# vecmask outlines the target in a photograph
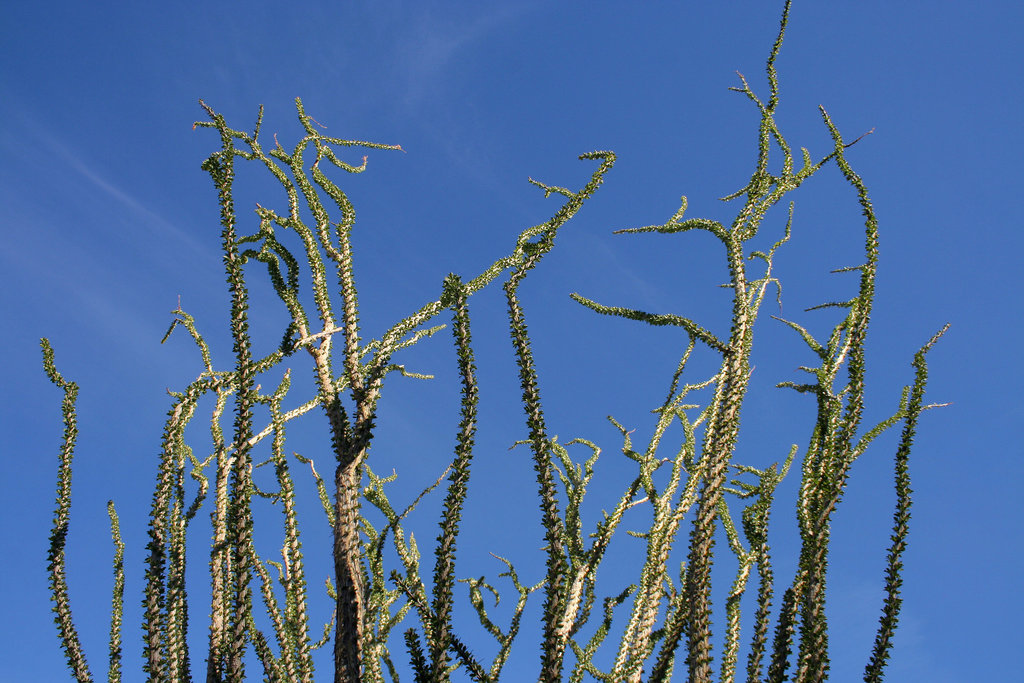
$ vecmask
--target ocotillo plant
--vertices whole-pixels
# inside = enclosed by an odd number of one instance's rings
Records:
[[[303,136],[290,151],[277,142],[265,149],[261,135],[262,107],[253,133],[237,130],[204,102],[208,119],[195,125],[216,130],[222,145],[203,164],[218,192],[233,355],[231,370],[219,370],[195,320],[178,305],[168,334],[183,327],[199,348],[204,370],[174,398],[166,423],[151,509],[145,574],[143,668],[151,681],[191,681],[197,660],[186,637],[197,608],[186,593],[187,538],[198,512],[207,505],[212,523],[206,682],[242,682],[257,660],[267,681],[313,681],[314,651],[331,643],[335,682],[400,680],[397,661],[408,660],[413,681],[436,683],[458,677],[497,682],[507,662],[531,594],[543,591],[539,681],[711,681],[713,642],[721,642],[716,674],[721,681],[736,681],[744,655],[746,681],[823,681],[829,674],[829,631],[825,608],[831,518],[845,492],[851,465],[883,431],[903,425],[895,456],[896,503],[880,621],[863,679],[881,681],[897,623],[910,505],[908,457],[924,401],[927,353],[941,331],[913,357],[914,376],[893,414],[876,425],[863,426],[867,334],[878,262],[878,224],[865,186],[846,158],[849,143],[821,109],[833,148],[817,160],[803,147],[799,159],[775,122],[780,90],[775,66],[789,14],[788,1],[767,62],[767,99],[758,96],[742,75],[736,88],[760,112],[756,164],[746,185],[723,200],[739,205],[732,223],[684,217],[687,201],[664,223],[619,231],[626,233],[708,232],[721,244],[731,296],[731,327],[719,332],[681,315],[610,306],[573,293],[573,299],[595,312],[679,330],[688,340],[646,443],[635,448],[633,431],[611,419],[637,472],[609,512],[586,531],[582,508],[601,450],[583,438],[560,444],[547,427],[520,284],[551,250],[559,231],[598,188],[615,162],[614,153],[600,150],[579,157],[597,166],[577,190],[530,181],[563,202],[549,220],[520,232],[508,254],[464,278],[450,273],[421,307],[369,342],[362,337],[351,237],[356,215],[348,197],[328,171],[362,173],[367,167],[344,161],[347,149],[398,150],[399,146],[327,137],[296,99]],[[864,216],[864,262],[844,270],[859,273],[859,286],[848,300],[821,304],[845,313],[823,341],[796,322],[783,320],[805,342],[817,364],[800,368],[809,380],[779,384],[812,397],[817,416],[805,448],[762,470],[734,460],[750,375],[755,323],[769,290],[780,287],[772,263],[791,235],[793,211],[769,250],[752,248],[769,210],[827,164],[835,164],[849,184]],[[521,382],[526,446],[533,460],[546,563],[540,583],[524,586],[512,562],[501,557],[517,597],[511,620],[503,629],[488,616],[482,592],[496,590],[482,578],[464,579],[479,622],[498,644],[489,663],[453,625],[457,541],[472,471],[479,394],[469,311],[470,296],[503,279],[512,346]],[[401,352],[442,330],[437,318],[450,313],[462,396],[455,453],[444,475],[400,513],[392,503],[370,453],[382,388],[391,373],[415,376],[398,363]],[[43,339],[44,367],[51,381],[63,389],[65,430],[58,473],[57,504],[49,556],[52,595],[61,644],[76,680],[93,680],[74,622],[64,572],[76,423],[77,386],[58,374],[49,342]],[[333,538],[333,580],[326,583],[335,614],[322,633],[311,622],[292,457],[311,470]],[[796,462],[802,474],[795,509],[801,539],[795,575],[782,581],[774,572],[767,531],[777,486]],[[607,588],[599,605],[597,572],[624,519],[640,507],[650,515],[640,572],[631,586]],[[260,358],[253,352],[247,263],[262,263],[290,321],[274,351]],[[286,209],[257,206],[255,228],[243,232],[234,202],[236,163],[261,164],[285,191]],[[323,479],[311,458],[285,452],[286,425],[313,411],[322,411],[334,478]],[[402,521],[448,475],[431,573]],[[108,679],[120,681],[122,659],[123,547],[113,503],[108,505],[116,554]],[[284,530],[279,559],[267,560],[256,550],[253,508],[264,497],[281,506]],[[716,537],[724,538],[735,564],[735,579],[721,597],[726,618],[718,635],[711,626]],[[286,409],[291,375],[278,367],[295,356],[308,356],[315,380],[315,394]],[[211,452],[200,458],[186,442],[186,427],[207,395],[212,398]],[[698,346],[717,358],[717,371],[691,380],[687,365]],[[252,472],[264,463],[274,468],[277,489],[261,491]],[[661,445],[668,430],[678,431],[680,446],[665,457]],[[744,596],[756,572],[753,614],[743,618]],[[269,627],[256,622],[254,589],[260,592]],[[601,669],[594,657],[610,639],[611,663]],[[674,567],[671,554],[689,537],[685,560]],[[613,626],[616,606],[631,604],[625,623]],[[571,458],[572,444],[592,452],[583,463]],[[386,520],[379,527],[362,512],[367,504]],[[269,442],[269,459],[255,463],[258,443]],[[302,252],[286,246],[285,232],[294,232]],[[417,623],[398,636],[398,627],[414,614]],[[268,424],[257,423],[257,408],[270,412]],[[235,415],[230,430],[222,426],[229,406]],[[751,630],[747,646],[741,643],[741,626]],[[190,497],[186,475],[198,483]]]

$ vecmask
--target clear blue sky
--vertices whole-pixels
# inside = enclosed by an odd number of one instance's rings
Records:
[[[719,331],[727,324],[720,255],[703,236],[614,236],[611,230],[664,222],[687,194],[689,215],[728,220],[733,207],[714,200],[745,184],[754,160],[756,110],[730,87],[738,69],[764,94],[763,67],[782,3],[321,2],[87,3],[7,3],[0,52],[0,167],[5,387],[0,423],[3,447],[0,681],[66,680],[47,598],[45,564],[60,430],[59,393],[42,375],[38,338],[51,338],[61,372],[81,385],[69,566],[71,597],[95,675],[104,677],[110,551],[104,502],[116,500],[127,543],[126,681],[140,680],[138,615],[146,518],[168,388],[180,389],[202,369],[184,335],[158,346],[179,299],[209,338],[221,369],[230,363],[216,196],[199,163],[220,144],[214,132],[191,128],[202,97],[237,128],[251,128],[259,103],[267,106],[264,130],[290,145],[297,135],[292,100],[298,95],[331,135],[402,145],[407,153],[371,151],[366,174],[342,178],[358,212],[355,241],[366,337],[373,336],[435,295],[449,270],[468,276],[508,251],[520,229],[547,219],[555,207],[526,178],[578,188],[592,168],[574,157],[597,148],[615,150],[619,162],[524,288],[552,434],[589,437],[606,449],[589,513],[613,506],[627,475],[607,414],[643,434],[666,388],[684,338],[676,331],[596,316],[567,299],[573,290],[607,303],[688,315]],[[822,103],[848,138],[875,129],[848,156],[869,187],[881,224],[881,263],[869,355],[869,418],[879,419],[894,408],[914,350],[947,321],[953,328],[931,355],[930,399],[954,404],[924,416],[912,460],[915,493],[903,616],[890,669],[890,681],[1009,681],[1020,653],[1021,479],[1021,252],[1023,10],[1018,2],[796,2],[780,60],[780,125],[791,143],[823,156],[831,145],[816,110]],[[540,580],[540,534],[527,452],[506,450],[524,431],[499,289],[471,301],[483,393],[481,432],[458,576],[500,573],[488,551],[514,557],[524,583]],[[834,681],[858,680],[875,630],[892,498],[890,437],[856,464],[849,494],[836,516],[830,579]],[[406,356],[410,369],[438,376],[432,384],[394,378],[385,395],[372,464],[383,475],[397,469],[396,506],[440,474],[450,456],[457,419],[455,365],[447,334]],[[777,261],[785,315],[823,330],[827,319],[802,309],[853,290],[853,280],[827,271],[856,263],[860,234],[856,201],[832,168],[796,192],[794,236]],[[808,439],[811,402],[771,387],[810,360],[798,339],[764,315],[739,460],[764,466]],[[193,571],[195,661],[204,657],[204,512],[197,519]],[[793,500],[784,496],[776,510],[780,575],[792,564]],[[534,676],[537,597],[509,680]],[[239,212],[278,196],[255,170],[243,170]],[[317,415],[292,430],[305,454],[325,453],[326,428]],[[267,346],[281,339],[277,303],[254,309],[255,331]],[[436,494],[414,522],[426,555],[439,503]],[[321,519],[310,519],[306,539],[312,554],[329,539]],[[602,594],[617,592],[629,580],[615,570]],[[766,231],[782,229],[782,212],[770,216]],[[296,355],[295,374],[309,374]]]

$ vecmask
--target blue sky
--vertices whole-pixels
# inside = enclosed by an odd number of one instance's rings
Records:
[[[51,338],[61,372],[81,385],[69,566],[71,597],[95,675],[104,673],[110,554],[104,502],[116,499],[127,544],[126,680],[138,680],[138,614],[146,517],[168,389],[181,388],[201,371],[198,355],[183,335],[158,345],[179,299],[205,332],[221,368],[230,364],[215,192],[199,164],[220,143],[209,129],[192,130],[201,97],[237,128],[251,129],[259,103],[266,105],[265,134],[295,140],[294,97],[336,136],[402,145],[406,153],[370,151],[367,173],[342,179],[357,209],[355,244],[365,336],[373,337],[435,295],[450,270],[469,277],[510,250],[518,231],[547,219],[556,207],[525,180],[580,187],[592,169],[575,157],[598,148],[615,150],[619,161],[524,288],[551,433],[590,438],[605,447],[589,513],[614,505],[627,475],[607,414],[643,433],[666,388],[684,340],[677,332],[593,315],[568,299],[573,290],[607,303],[687,315],[718,331],[728,324],[720,255],[702,235],[616,236],[611,230],[664,222],[687,194],[689,215],[728,220],[733,207],[714,200],[746,184],[754,160],[757,113],[746,99],[727,90],[742,71],[759,93],[781,3],[412,3],[70,3],[7,5],[0,54],[0,190],[7,386],[0,425],[4,447],[0,680],[65,680],[49,609],[45,565],[60,428],[59,393],[42,375],[38,338]],[[1020,218],[1024,9],[1002,0],[984,3],[796,2],[780,60],[781,128],[791,143],[823,156],[831,144],[816,109],[822,103],[848,138],[875,129],[848,154],[870,190],[881,224],[881,263],[869,347],[869,420],[893,410],[915,349],[947,321],[953,328],[930,355],[929,399],[953,404],[924,416],[911,463],[915,493],[902,620],[891,665],[891,680],[1005,680],[1022,645],[1016,620],[1021,605],[1021,401]],[[483,397],[477,461],[458,574],[496,576],[502,569],[487,552],[514,557],[523,582],[540,580],[540,537],[527,454],[506,449],[524,433],[499,289],[471,300]],[[830,584],[834,680],[857,680],[871,646],[893,498],[890,437],[858,461],[834,526]],[[430,384],[394,378],[386,391],[372,466],[383,475],[398,470],[395,505],[403,505],[445,469],[457,422],[457,384],[449,337],[442,333],[405,357],[410,369],[438,376]],[[824,331],[828,318],[802,309],[851,291],[853,280],[827,271],[856,263],[861,234],[855,198],[831,167],[797,191],[793,238],[777,260],[785,315]],[[753,385],[738,459],[764,466],[808,439],[811,403],[772,387],[809,360],[797,338],[765,315],[759,324]],[[204,528],[198,523],[194,568],[196,659],[202,659]],[[536,627],[528,624],[508,672],[511,680],[534,676]],[[240,171],[239,215],[275,192],[255,170]],[[780,576],[795,525],[789,497],[774,511]],[[327,446],[321,417],[310,416],[291,447],[310,455]],[[265,345],[280,340],[280,313],[266,297],[253,325]],[[619,592],[630,557],[627,539],[610,569],[605,593]],[[435,495],[409,527],[432,539],[440,497]],[[321,520],[312,518],[306,538],[311,554],[329,539]],[[785,214],[777,212],[765,227],[781,231]]]

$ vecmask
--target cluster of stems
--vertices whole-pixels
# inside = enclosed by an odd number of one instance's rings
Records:
[[[164,431],[149,524],[143,607],[143,668],[150,681],[191,681],[198,663],[189,646],[190,602],[186,589],[187,539],[197,513],[206,505],[211,522],[209,624],[204,676],[207,683],[243,681],[256,661],[265,681],[313,681],[315,651],[331,644],[334,682],[399,681],[397,627],[415,617],[419,624],[402,629],[409,673],[415,683],[440,683],[460,674],[476,681],[499,681],[531,594],[543,592],[538,681],[691,681],[823,681],[830,673],[826,590],[831,518],[842,498],[852,464],[882,432],[902,424],[895,460],[896,502],[879,629],[863,678],[881,681],[897,622],[910,507],[909,452],[924,402],[927,353],[940,331],[914,357],[915,375],[891,417],[864,427],[866,339],[878,262],[878,225],[866,188],[847,160],[848,143],[822,108],[833,148],[816,162],[805,148],[797,156],[775,123],[780,94],[775,66],[790,10],[788,1],[767,64],[768,98],[758,97],[741,74],[738,90],[760,113],[756,163],[748,183],[723,200],[739,206],[731,223],[684,217],[687,201],[665,223],[618,231],[631,234],[706,231],[721,244],[731,297],[731,327],[720,334],[683,315],[607,305],[573,293],[574,300],[595,312],[680,330],[685,347],[647,443],[635,448],[633,432],[609,417],[637,471],[610,512],[586,530],[581,511],[601,450],[586,438],[560,444],[548,431],[520,284],[553,247],[558,233],[599,187],[616,155],[602,150],[579,157],[597,165],[579,190],[530,181],[562,203],[549,220],[523,230],[509,252],[469,278],[447,275],[437,294],[372,341],[362,338],[351,238],[356,211],[329,171],[361,174],[367,166],[342,160],[346,149],[399,150],[398,146],[328,137],[296,99],[303,136],[291,150],[261,142],[262,108],[253,133],[236,130],[204,102],[209,119],[195,124],[218,132],[222,146],[204,162],[219,197],[223,259],[230,300],[231,370],[216,370],[206,342],[189,313],[177,308],[169,333],[183,327],[199,348],[204,370],[183,390],[174,394]],[[816,415],[807,444],[762,470],[735,461],[743,405],[749,388],[755,323],[770,288],[782,289],[773,270],[774,257],[791,235],[793,204],[781,235],[765,251],[752,247],[770,210],[830,162],[836,164],[854,192],[864,217],[864,263],[843,270],[859,272],[859,288],[849,300],[821,304],[846,313],[823,341],[788,319],[816,362],[801,369],[809,380],[779,384],[813,397]],[[501,593],[483,578],[457,578],[457,543],[472,470],[479,395],[469,313],[471,295],[503,280],[512,347],[521,382],[526,445],[534,465],[546,567],[535,585],[523,584],[512,562],[501,557],[516,600],[509,623],[497,625],[486,610],[483,592]],[[369,457],[382,387],[392,373],[419,378],[394,360],[404,350],[444,328],[436,319],[450,313],[462,399],[453,458],[444,474],[399,513]],[[44,365],[50,380],[64,390],[64,429],[49,563],[56,624],[70,670],[77,681],[93,680],[72,618],[63,561],[69,520],[77,386],[57,373],[49,343],[44,339]],[[308,467],[333,536],[333,576],[325,584],[334,612],[327,624],[312,624],[292,466]],[[802,474],[795,510],[800,538],[799,565],[787,581],[774,573],[768,531],[777,486],[796,462]],[[644,508],[651,524],[639,537],[644,561],[633,584],[606,588],[599,607],[598,570],[619,528],[633,511]],[[256,356],[248,319],[251,269],[265,270],[290,320],[278,346],[266,356]],[[277,209],[257,205],[254,231],[241,232],[234,202],[235,164],[261,164],[282,187],[286,201]],[[333,477],[322,477],[313,458],[284,450],[288,423],[315,410],[323,413]],[[448,476],[430,576],[415,541],[402,526],[408,514]],[[111,502],[115,574],[108,680],[120,681],[124,546]],[[264,497],[281,506],[283,538],[278,559],[263,558],[255,547],[253,506]],[[464,582],[481,627],[497,644],[491,657],[453,624],[456,581]],[[202,399],[212,396],[211,451],[200,458],[184,436]],[[719,607],[712,602],[717,540],[725,537],[737,573]],[[301,402],[290,401],[291,371],[279,368],[297,355],[307,357],[316,392]],[[683,379],[694,351],[717,358],[716,372],[696,380]],[[252,474],[261,465],[272,465],[277,488],[261,491]],[[713,657],[714,609],[723,609],[720,653]],[[663,457],[661,443],[671,429],[681,434],[676,452]],[[610,638],[614,655],[603,669],[594,659]],[[258,623],[253,611],[257,592],[268,618]],[[576,462],[568,449],[579,445],[591,455]],[[615,610],[630,603],[626,620],[615,625]],[[377,525],[362,511],[365,504],[376,510]],[[751,599],[753,615],[741,617]],[[751,579],[757,588],[745,602]]]

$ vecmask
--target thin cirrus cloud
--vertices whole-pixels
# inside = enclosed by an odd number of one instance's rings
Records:
[[[440,18],[432,14],[422,13],[408,25],[401,40],[396,42],[396,57],[395,68],[403,83],[403,104],[410,110],[420,106],[439,90],[448,68],[461,52],[519,18],[530,9],[530,5],[497,5],[491,10],[473,17],[464,17],[453,14]]]
[[[93,163],[89,163],[84,155],[38,122],[43,118],[33,114],[31,104],[8,92],[4,93],[4,114],[8,118],[7,129],[0,143],[6,154],[17,156],[22,172],[8,180],[4,189],[15,197],[31,197],[36,187],[52,183],[61,187],[61,192],[65,197],[74,191],[68,184],[75,177],[88,183],[89,191],[81,192],[80,196],[94,197],[96,189],[128,211],[120,212],[113,208],[104,209],[103,224],[121,221],[133,223],[135,230],[147,230],[163,242],[165,250],[186,249],[191,257],[197,257],[210,263],[219,263],[219,254],[209,246],[205,245],[124,189],[122,179],[101,170]],[[75,220],[77,229],[84,229],[91,216],[83,210],[77,210]],[[51,177],[51,171],[66,174],[67,178]],[[40,179],[45,173],[47,182]]]
[[[123,257],[158,242],[163,253],[179,252],[199,270],[207,270],[218,261],[216,253],[124,189],[121,179],[109,175],[71,146],[25,115],[14,115],[4,143],[7,153],[20,160],[21,173],[5,178],[4,194],[8,206],[9,248],[0,252],[9,276],[24,295],[22,305],[53,307],[74,323],[96,331],[119,330],[114,339],[121,348],[150,348],[163,330],[155,329],[146,292],[166,274],[158,261],[143,277],[117,265]],[[60,195],[72,200],[61,207],[50,204],[38,190],[48,184],[59,189]],[[172,294],[165,309],[173,308]],[[132,226],[126,233],[121,226]]]
[[[81,157],[55,137],[47,133],[33,124],[29,124],[38,140],[50,151],[61,158],[64,163],[97,188],[129,210],[135,219],[139,219],[145,227],[168,239],[170,244],[188,249],[192,254],[210,262],[216,262],[218,258],[210,247],[200,242],[167,219],[148,208],[140,201],[127,192],[117,186],[93,167],[89,166]]]

